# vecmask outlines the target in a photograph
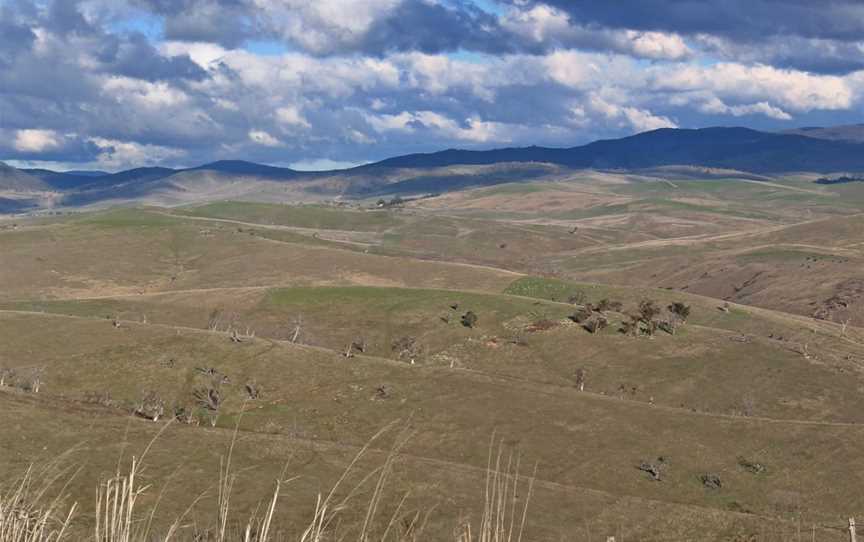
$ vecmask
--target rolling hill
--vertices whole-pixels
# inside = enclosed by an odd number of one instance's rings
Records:
[[[601,140],[582,146],[567,148],[528,147],[485,150],[451,149],[433,153],[404,155],[346,170],[307,172],[237,160],[225,160],[186,169],[145,167],[109,174],[72,172],[62,173],[39,169],[19,170],[5,165],[0,171],[0,190],[15,192],[55,191],[61,196],[50,204],[65,207],[136,203],[172,205],[231,199],[258,201],[313,200],[337,197],[362,198],[398,194],[421,194],[440,193],[525,180],[556,180],[586,170],[674,173],[674,168],[689,168],[688,175],[716,176],[716,171],[760,178],[804,172],[825,173],[864,171],[864,144],[858,134],[860,127],[806,128],[790,133],[771,133],[742,128],[660,129],[612,140]]]

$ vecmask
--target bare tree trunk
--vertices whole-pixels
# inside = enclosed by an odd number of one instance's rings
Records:
[[[302,318],[302,313],[298,317],[294,331],[291,341],[292,343],[296,343],[299,337],[301,330],[303,321]]]

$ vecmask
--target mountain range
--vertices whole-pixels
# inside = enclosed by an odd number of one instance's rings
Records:
[[[95,171],[58,172],[42,169],[17,169],[0,162],[0,213],[47,207],[74,207],[132,202],[170,205],[229,198],[271,200],[369,196],[439,192],[527,179],[556,177],[584,169],[634,171],[671,166],[733,170],[753,175],[768,176],[794,172],[830,173],[864,172],[864,124],[823,128],[809,127],[777,133],[734,127],[691,129],[658,129],[618,139],[602,140],[571,148],[524,147],[483,150],[451,149],[432,153],[404,155],[345,170],[306,172],[236,160],[225,160],[190,168],[142,167],[114,173]]]

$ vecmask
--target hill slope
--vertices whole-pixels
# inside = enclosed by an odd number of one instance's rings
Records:
[[[568,148],[527,147],[484,150],[451,149],[433,153],[405,155],[346,170],[303,172],[238,160],[225,160],[186,169],[147,167],[103,175],[60,173],[44,170],[18,170],[5,166],[0,173],[0,189],[17,191],[54,190],[64,194],[59,205],[71,207],[117,203],[139,203],[171,205],[231,199],[260,201],[309,200],[337,197],[360,198],[404,194],[431,194],[526,180],[556,180],[584,170],[624,171],[651,171],[661,177],[665,168],[670,174],[683,167],[691,171],[720,172],[724,175],[746,172],[752,178],[801,172],[824,173],[864,171],[864,143],[859,126],[797,130],[793,133],[770,133],[742,128],[660,129],[618,139],[597,141],[586,145]]]

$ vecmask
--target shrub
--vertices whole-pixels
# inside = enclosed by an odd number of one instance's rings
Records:
[[[477,326],[478,322],[478,317],[473,311],[469,311],[462,317],[461,321],[462,325],[469,328],[473,328]]]

